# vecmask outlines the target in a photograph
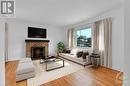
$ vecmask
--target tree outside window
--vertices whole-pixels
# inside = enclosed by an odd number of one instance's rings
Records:
[[[80,47],[91,47],[92,38],[91,37],[91,28],[89,27],[87,28],[85,28],[77,30],[76,32],[77,46]]]

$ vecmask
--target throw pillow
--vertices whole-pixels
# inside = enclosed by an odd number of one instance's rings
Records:
[[[76,55],[76,54],[78,50],[79,49],[72,49],[70,53],[72,55]]]
[[[66,53],[70,54],[71,51],[70,50],[66,50]]]
[[[64,49],[62,53],[66,53],[70,54],[71,51],[66,49]]]
[[[83,57],[82,55],[83,59],[86,59],[86,56],[89,55],[89,52],[83,52]]]
[[[62,53],[66,53],[67,50],[65,48]]]
[[[82,57],[83,53],[83,51],[78,51],[80,52],[77,52],[76,56],[77,54],[77,57]]]

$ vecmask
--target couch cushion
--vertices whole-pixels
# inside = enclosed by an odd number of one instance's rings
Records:
[[[21,62],[23,63],[19,63],[17,70],[17,74],[16,72],[17,75],[27,73],[33,71],[34,71],[34,69],[33,62]]]
[[[79,64],[86,65],[86,60],[85,60],[82,58],[77,58],[77,56],[76,55],[72,55],[63,53],[61,53],[58,55],[66,59],[79,63]]]
[[[83,50],[76,49],[72,49],[70,53],[72,55],[76,55],[77,53],[78,52]]]

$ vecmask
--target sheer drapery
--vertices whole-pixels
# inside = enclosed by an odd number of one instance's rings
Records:
[[[98,21],[93,24],[93,52],[96,53],[100,53],[101,59],[101,65],[108,67],[110,67],[111,69],[112,65],[112,41],[111,43],[112,37],[112,18],[108,18],[106,19],[105,19]]]
[[[68,45],[69,49],[73,48],[74,40],[74,29],[72,28],[73,29],[68,29]]]
[[[7,63],[8,59],[8,23],[5,23],[5,54],[4,52],[5,56],[5,60]]]

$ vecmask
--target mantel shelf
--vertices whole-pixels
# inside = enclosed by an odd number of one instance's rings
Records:
[[[50,40],[42,39],[25,39],[25,42],[50,42]]]

